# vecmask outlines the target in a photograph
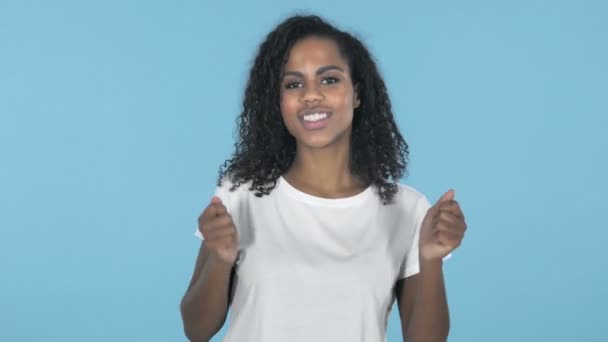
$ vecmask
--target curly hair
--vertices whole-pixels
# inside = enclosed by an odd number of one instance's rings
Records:
[[[237,119],[238,135],[233,155],[220,166],[218,186],[227,175],[232,183],[231,192],[251,180],[249,191],[255,191],[256,196],[268,195],[276,185],[278,178],[288,170],[296,155],[296,140],[288,131],[283,121],[280,109],[280,88],[284,67],[291,49],[296,42],[311,36],[331,39],[336,42],[350,69],[353,86],[357,89],[360,105],[354,110],[351,137],[350,172],[369,185],[373,185],[384,204],[390,203],[398,189],[397,181],[405,174],[409,155],[408,146],[398,129],[391,110],[391,104],[385,84],[371,55],[362,42],[350,34],[336,28],[321,18],[313,15],[306,16],[296,15],[285,20],[270,32],[259,47],[251,69],[245,91],[242,112]]]

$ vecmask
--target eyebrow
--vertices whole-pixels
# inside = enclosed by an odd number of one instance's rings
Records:
[[[317,76],[331,70],[337,70],[341,72],[345,71],[341,68],[335,65],[329,65],[319,68],[315,73]],[[296,71],[286,71],[283,76],[289,76],[304,77],[304,74],[300,72]]]

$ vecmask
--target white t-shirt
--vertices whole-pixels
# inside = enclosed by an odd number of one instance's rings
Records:
[[[336,199],[320,198],[301,192],[280,177],[275,188],[267,195],[258,198],[249,189],[250,183],[243,184],[233,192],[228,191],[232,184],[227,178],[216,191],[232,217],[240,238],[236,265],[235,291],[230,313],[229,327],[223,342],[261,341],[268,342],[385,341],[388,316],[395,300],[394,287],[397,280],[419,273],[418,244],[421,223],[430,205],[426,197],[407,185],[401,184],[392,204],[384,206],[372,186],[352,197]],[[197,229],[196,236],[203,238]]]

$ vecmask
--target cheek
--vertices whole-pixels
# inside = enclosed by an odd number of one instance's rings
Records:
[[[280,108],[283,121],[288,130],[293,133],[293,126],[297,123],[298,100],[292,95],[287,95],[281,94],[280,104]]]
[[[288,94],[283,93],[282,95],[281,93],[280,105],[281,113],[282,113],[284,117],[287,116],[294,115],[297,110],[298,102],[294,95]]]
[[[349,113],[353,111],[354,107],[354,94],[352,90],[346,89],[344,89],[338,97],[338,98],[342,99],[340,105],[344,111],[346,111]]]

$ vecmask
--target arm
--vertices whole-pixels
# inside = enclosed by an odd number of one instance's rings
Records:
[[[404,341],[413,342],[417,342],[446,341],[449,331],[450,322],[442,269],[442,261],[434,262],[421,263],[421,272],[417,274],[398,281],[396,288],[396,294],[401,321],[403,337]]]
[[[229,304],[232,275],[232,265],[222,262],[209,255],[205,247],[205,242],[203,242],[200,249],[193,276],[190,282],[188,289],[181,302],[180,307],[186,336],[192,341],[207,341],[219,331],[225,322],[228,310]]]
[[[225,322],[228,310],[232,297],[232,288],[237,241],[235,227],[225,208],[218,199],[214,199],[212,203],[204,212],[199,219],[199,229],[205,238],[201,245],[192,278],[180,305],[185,334],[190,341],[207,341],[219,331]]]
[[[404,341],[413,342],[434,342],[447,341],[450,325],[450,320],[442,267],[444,258],[461,244],[466,228],[465,220],[459,205],[454,199],[454,191],[450,190],[440,198],[436,204],[427,210],[420,225],[418,243],[419,248],[413,248],[414,255],[409,256],[419,267],[419,273],[398,281],[396,287],[396,295],[399,306]]]

